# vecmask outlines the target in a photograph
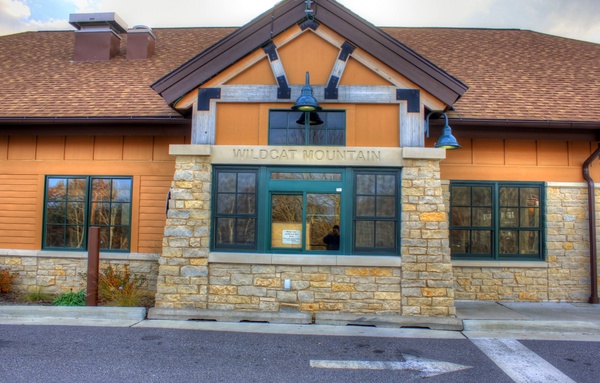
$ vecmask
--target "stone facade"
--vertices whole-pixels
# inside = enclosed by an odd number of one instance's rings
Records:
[[[12,290],[20,292],[36,291],[40,287],[44,293],[55,294],[73,291],[78,291],[85,288],[87,280],[84,276],[87,271],[87,253],[79,253],[46,252],[32,251],[6,251],[0,250],[0,268],[9,270],[19,276],[13,281]],[[119,271],[124,265],[128,265],[131,273],[146,276],[146,281],[142,288],[152,292],[156,291],[156,277],[158,273],[158,254],[128,254],[124,256],[114,253],[101,253],[100,268],[104,268],[111,264]]]
[[[156,306],[160,308],[183,309],[215,309],[277,311],[285,307],[293,307],[306,312],[390,313],[408,315],[455,316],[452,270],[449,257],[448,228],[439,173],[439,160],[405,160],[403,170],[402,199],[403,213],[402,267],[351,266],[347,267],[259,264],[209,263],[211,167],[209,156],[182,155],[177,158],[172,194],[157,282]],[[291,282],[290,290],[286,290],[283,283],[288,278]]]
[[[589,224],[587,210],[587,189],[583,184],[549,183],[546,192],[546,262],[487,262],[469,261],[455,261],[453,270],[456,283],[456,299],[467,300],[519,301],[534,302],[587,302],[590,296]],[[446,201],[450,197],[446,188]],[[596,201],[600,198],[596,190]]]

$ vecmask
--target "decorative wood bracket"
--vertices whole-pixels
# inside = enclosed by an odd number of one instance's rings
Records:
[[[210,110],[210,99],[221,99],[221,88],[198,88],[198,95],[197,110],[202,111],[206,111]]]
[[[277,99],[291,99],[291,90],[288,84],[284,69],[282,64],[278,56],[275,44],[271,42],[263,47],[264,52],[268,55],[272,70],[278,84]]]
[[[345,68],[347,61],[350,55],[357,48],[346,40],[341,47],[340,53],[337,59],[329,79],[328,85],[325,89],[324,96],[325,99],[338,99],[338,87],[339,81]]]
[[[420,113],[420,89],[396,89],[396,99],[399,100],[407,101],[407,113]]]

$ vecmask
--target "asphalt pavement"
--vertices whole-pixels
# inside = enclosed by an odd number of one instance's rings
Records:
[[[242,317],[228,317],[210,316],[210,320],[199,319],[191,320],[189,315],[166,317],[146,312],[146,308],[92,307],[20,306],[8,305],[0,306],[0,324],[120,327],[163,328],[216,331],[285,334],[348,336],[455,339],[500,338],[543,340],[600,341],[600,306],[586,303],[543,303],[472,301],[456,301],[457,317],[435,320],[425,317],[407,317],[390,315],[370,316],[361,316],[345,314],[329,314],[315,317],[313,324],[293,322],[286,323],[286,318],[292,318],[289,313],[271,314],[268,318],[262,313],[256,313],[256,320],[252,320],[252,311]],[[216,313],[207,310],[212,316]]]

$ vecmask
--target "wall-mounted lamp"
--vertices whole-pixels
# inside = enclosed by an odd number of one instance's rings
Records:
[[[448,118],[445,113],[441,113],[445,119],[445,125],[442,130],[442,134],[439,138],[434,145],[434,147],[439,148],[444,148],[449,150],[456,149],[460,149],[461,147],[454,136],[453,137],[451,129],[448,123]],[[429,137],[429,120],[432,114],[439,114],[439,112],[432,112],[427,115],[426,119],[425,128],[426,136]]]
[[[306,72],[306,82],[301,91],[301,94],[292,108],[292,110],[298,111],[309,112],[318,111],[322,110],[317,101],[313,95],[313,90],[309,82],[309,72]]]

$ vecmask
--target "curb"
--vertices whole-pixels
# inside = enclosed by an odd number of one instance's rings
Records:
[[[590,322],[580,321],[543,321],[521,320],[468,320],[463,320],[464,326],[464,331],[491,332],[491,331],[520,332],[558,333],[576,333],[595,334],[600,335],[600,326]]]
[[[413,316],[391,315],[387,314],[368,316],[357,314],[316,313],[315,324],[355,326],[365,326],[391,328],[422,328],[434,330],[438,330],[463,331],[463,320],[452,317],[439,317]]]
[[[57,319],[78,319],[101,320],[119,320],[142,321],[146,318],[146,307],[123,307],[101,306],[96,307],[46,306],[16,306],[8,305],[6,306],[0,306],[0,319],[32,319],[36,318]]]
[[[148,319],[168,320],[229,322],[249,322],[266,323],[289,324],[312,324],[312,316],[310,313],[292,312],[269,312],[247,311],[207,310],[209,309],[178,309],[150,308],[148,315]]]

